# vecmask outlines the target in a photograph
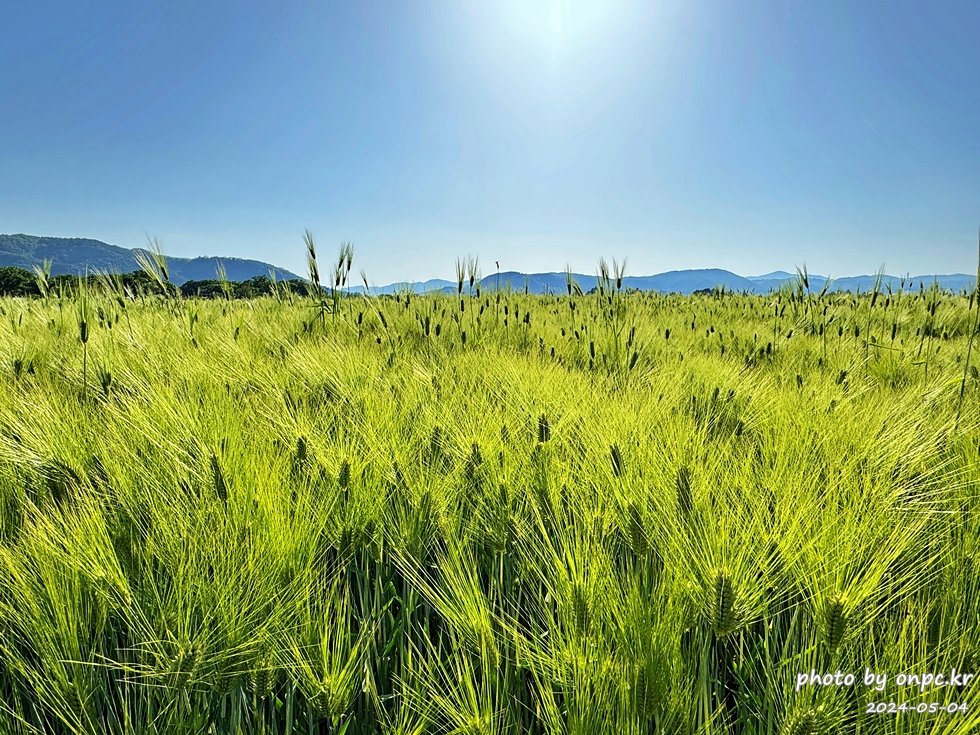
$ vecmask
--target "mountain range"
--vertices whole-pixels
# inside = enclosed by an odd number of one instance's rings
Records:
[[[47,259],[52,261],[52,274],[79,274],[100,270],[126,272],[140,269],[136,256],[140,249],[128,249],[89,239],[71,239],[14,234],[0,236],[0,266],[16,266],[30,270]],[[757,276],[744,277],[723,269],[695,269],[673,271],[647,276],[627,276],[623,278],[623,288],[685,294],[723,286],[730,291],[766,294],[796,280],[797,274],[781,271],[776,271]],[[297,279],[301,276],[261,261],[235,258],[200,257],[188,258],[167,257],[171,281],[179,285],[187,281],[216,279],[219,263],[224,267],[229,280],[242,281],[274,272],[278,280]],[[524,274],[513,270],[484,276],[481,283],[484,290],[510,289],[538,294],[563,294],[567,291],[566,274],[562,272]],[[963,274],[929,274],[904,277],[905,288],[929,287],[935,280],[945,290],[959,292],[973,288],[977,278]],[[420,282],[400,282],[370,289],[371,293],[393,294],[402,291],[456,293],[457,283],[440,278]],[[875,275],[862,275],[832,279],[828,291],[867,291],[873,287]],[[584,292],[595,288],[598,279],[595,275],[572,274]],[[830,279],[823,275],[808,274],[810,291],[820,291]],[[903,278],[885,274],[881,288],[898,290]],[[353,293],[364,292],[362,285],[350,288]]]
[[[755,277],[744,277],[723,269],[694,269],[673,271],[647,276],[625,276],[622,282],[623,288],[685,294],[722,287],[730,291],[766,294],[796,280],[798,276],[781,270]],[[563,294],[567,292],[566,273],[560,272],[531,274],[509,271],[482,277],[483,290],[510,289],[538,294]],[[920,284],[926,289],[936,280],[942,289],[957,293],[974,288],[976,277],[963,274],[905,276],[905,289],[918,289]],[[866,291],[872,289],[875,279],[874,274],[831,279],[822,275],[808,274],[809,289],[818,293],[830,279],[828,291]],[[371,289],[372,293],[395,293],[406,290],[419,292],[438,291],[456,294],[458,283],[440,279],[433,279],[423,282],[402,282]],[[598,280],[596,275],[571,274],[584,292],[595,288]],[[881,289],[898,291],[904,278],[884,274]],[[362,292],[364,287],[357,287],[351,291]],[[464,285],[464,292],[468,292],[468,280]]]

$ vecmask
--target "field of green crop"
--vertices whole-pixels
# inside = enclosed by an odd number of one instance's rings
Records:
[[[899,687],[898,675],[980,671],[980,395],[974,299],[921,288],[861,295],[810,292],[803,283],[772,296],[626,294],[611,277],[597,293],[538,296],[500,291],[462,277],[455,295],[312,298],[286,293],[244,301],[120,293],[110,281],[40,298],[0,300],[0,724],[1,733],[492,734],[787,733],[980,733],[980,685]],[[799,673],[857,673],[856,685],[797,687]],[[889,676],[883,692],[863,685],[865,669]],[[907,703],[905,712],[867,713],[880,702]]]

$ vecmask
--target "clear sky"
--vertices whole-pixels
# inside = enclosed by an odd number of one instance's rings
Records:
[[[126,247],[144,245],[146,232],[161,239],[168,254],[254,257],[304,273],[303,229],[312,229],[325,259],[348,239],[373,285],[404,279],[452,278],[456,256],[478,255],[484,275],[501,270],[593,272],[599,256],[628,258],[628,275],[645,275],[672,269],[719,267],[747,276],[807,264],[810,271],[835,276],[874,272],[882,263],[893,274],[975,272],[980,211],[980,2],[832,2],[570,2],[566,0],[285,2],[270,0],[138,2],[34,0],[6,4],[0,14],[0,232],[95,238]]]

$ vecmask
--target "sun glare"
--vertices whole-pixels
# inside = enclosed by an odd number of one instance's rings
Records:
[[[501,3],[470,5],[455,41],[462,45],[485,89],[490,90],[497,104],[522,117],[544,105],[551,111],[546,114],[566,114],[584,104],[598,103],[603,88],[611,78],[626,80],[632,76],[627,70],[638,58],[630,49],[642,48],[654,6],[625,2],[571,2],[567,0],[545,0],[538,2],[505,0]]]

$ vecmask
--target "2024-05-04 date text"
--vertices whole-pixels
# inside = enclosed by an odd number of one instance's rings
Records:
[[[954,714],[962,714],[967,712],[968,704],[952,702],[947,704],[934,702],[930,703],[921,702],[917,704],[904,702],[900,703],[892,702],[868,702],[865,712],[869,714],[901,714],[906,713],[929,714],[943,713]]]

